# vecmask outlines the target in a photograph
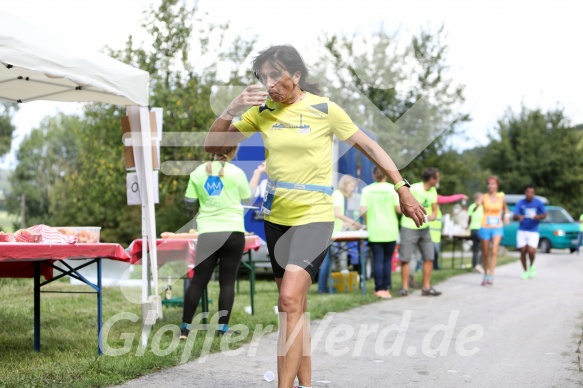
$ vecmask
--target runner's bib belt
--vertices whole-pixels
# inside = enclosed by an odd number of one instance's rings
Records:
[[[321,192],[327,195],[332,195],[334,189],[330,186],[317,185],[309,184],[301,184],[285,182],[275,181],[271,179],[268,179],[261,209],[264,214],[270,215],[274,197],[275,191],[277,188],[281,188],[293,190],[297,190],[312,191]]]

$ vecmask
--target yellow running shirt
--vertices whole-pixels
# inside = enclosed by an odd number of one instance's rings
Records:
[[[301,184],[332,186],[332,135],[336,135],[342,142],[358,132],[358,128],[339,106],[325,98],[306,92],[304,99],[290,105],[278,103],[268,100],[265,107],[253,107],[243,114],[240,121],[233,123],[241,133],[248,137],[257,132],[261,134],[266,150],[266,168],[269,178],[277,181]],[[318,222],[334,222],[334,217],[332,196],[319,192],[278,188],[275,193],[271,214],[264,216],[266,220],[277,224],[290,226]]]

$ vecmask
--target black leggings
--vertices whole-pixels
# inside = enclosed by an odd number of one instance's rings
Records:
[[[476,267],[481,261],[480,255],[481,251],[481,247],[480,245],[481,241],[478,235],[478,229],[473,229],[471,230],[472,252],[472,268]]]
[[[219,268],[219,281],[220,289],[218,305],[219,311],[227,311],[226,315],[219,317],[218,324],[228,324],[235,296],[235,283],[245,244],[245,238],[243,232],[214,232],[199,235],[196,248],[196,264],[193,277],[184,297],[183,322],[190,324],[195,314],[201,298],[218,262]]]

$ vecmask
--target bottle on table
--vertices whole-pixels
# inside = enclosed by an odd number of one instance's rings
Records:
[[[172,299],[172,290],[171,281],[171,277],[168,277],[167,284],[167,286],[165,290],[165,299],[168,300]]]

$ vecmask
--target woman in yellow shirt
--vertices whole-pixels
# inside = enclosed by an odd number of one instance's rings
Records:
[[[381,147],[360,130],[337,104],[319,95],[319,84],[309,81],[309,72],[301,56],[292,45],[271,46],[260,53],[253,61],[253,73],[262,85],[249,85],[234,99],[212,125],[205,141],[205,151],[215,153],[234,145],[258,132],[262,136],[266,150],[266,168],[268,182],[262,208],[265,215],[265,233],[272,266],[279,293],[278,307],[280,314],[278,365],[278,387],[291,387],[297,376],[300,386],[311,386],[311,365],[309,332],[304,314],[307,308],[307,294],[328,249],[335,219],[332,195],[332,145],[333,135],[360,150],[384,172],[394,183],[404,215],[412,218],[417,227],[423,224],[426,212],[410,192],[408,182],[402,178],[393,161]],[[233,118],[246,109],[240,120],[233,123]]]
[[[503,192],[498,192],[499,185],[499,181],[497,177],[490,177],[487,181],[487,186],[488,192],[484,195],[482,204],[483,212],[482,224],[478,234],[482,242],[482,253],[483,267],[485,272],[483,280],[481,284],[484,286],[493,284],[493,277],[497,262],[499,246],[503,236],[503,225],[509,223],[510,217]],[[491,259],[488,258],[491,252]]]

